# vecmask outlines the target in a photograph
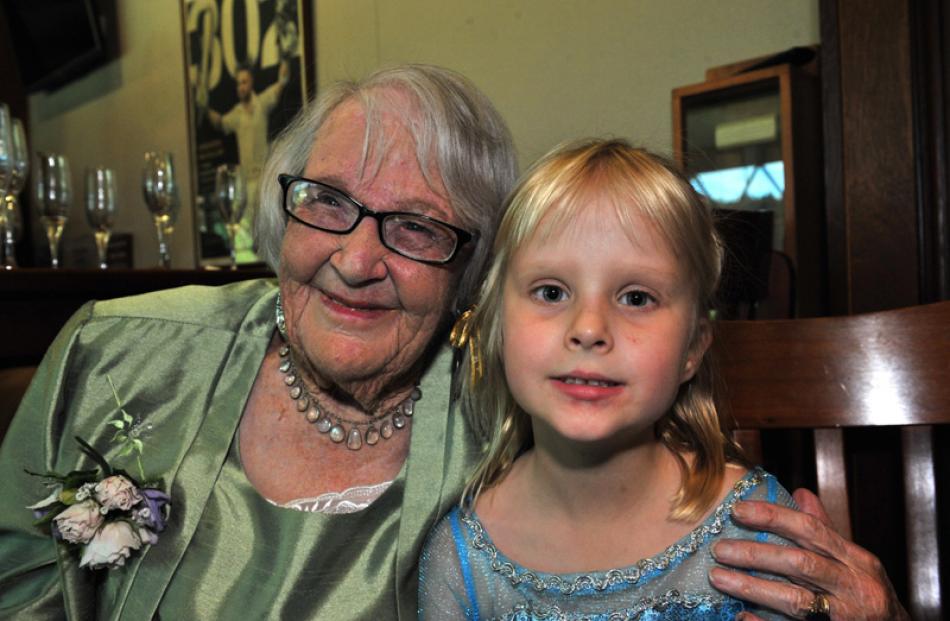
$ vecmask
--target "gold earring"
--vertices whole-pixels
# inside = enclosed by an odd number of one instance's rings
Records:
[[[454,325],[450,333],[450,343],[457,349],[464,349],[467,344],[468,349],[470,368],[470,385],[474,386],[483,375],[483,366],[480,348],[480,341],[478,331],[471,328],[474,307],[463,312]]]

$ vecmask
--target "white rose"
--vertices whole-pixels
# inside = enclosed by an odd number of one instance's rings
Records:
[[[102,512],[105,513],[112,509],[127,510],[142,500],[141,496],[138,490],[130,480],[120,475],[113,475],[96,484],[94,492],[96,499],[102,507]]]
[[[103,567],[114,568],[123,566],[126,560],[130,555],[132,550],[138,550],[142,545],[142,541],[135,528],[126,521],[118,520],[104,525],[84,548],[80,562],[80,567],[88,567],[92,569],[98,569]]]
[[[85,500],[70,506],[53,518],[57,528],[64,540],[70,543],[86,543],[94,536],[103,519],[98,506],[93,500]]]

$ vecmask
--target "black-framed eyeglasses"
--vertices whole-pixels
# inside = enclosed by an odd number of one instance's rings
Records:
[[[341,190],[324,183],[293,175],[280,174],[277,179],[283,191],[283,207],[287,214],[296,221],[311,228],[335,234],[347,234],[353,231],[366,216],[376,219],[380,241],[383,246],[407,258],[430,264],[445,264],[452,261],[461,247],[473,239],[474,235],[464,230],[425,215],[408,212],[378,212],[370,209]]]

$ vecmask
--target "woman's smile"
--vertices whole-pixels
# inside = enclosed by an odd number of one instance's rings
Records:
[[[344,294],[336,294],[320,289],[320,298],[324,306],[331,314],[340,316],[346,319],[361,320],[373,320],[381,318],[397,308],[393,305],[379,302],[369,299],[364,300],[348,297]]]

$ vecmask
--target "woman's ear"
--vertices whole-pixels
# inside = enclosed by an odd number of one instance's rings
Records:
[[[693,337],[683,364],[681,379],[681,383],[689,381],[695,374],[702,362],[703,357],[710,346],[712,342],[712,328],[709,318],[703,317],[698,320]]]

